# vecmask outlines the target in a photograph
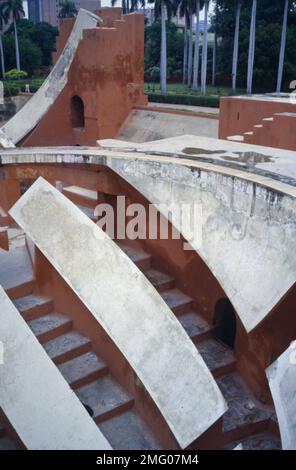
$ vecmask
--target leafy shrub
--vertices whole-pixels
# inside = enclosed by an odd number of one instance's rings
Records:
[[[20,91],[20,86],[14,83],[9,82],[5,82],[4,85],[4,90],[5,96],[9,97],[10,96],[17,96]]]
[[[11,70],[5,73],[5,79],[8,80],[13,80],[24,79],[28,77],[28,73],[22,70],[12,69]]]
[[[148,92],[147,94],[150,102],[166,103],[173,104],[178,104],[198,106],[213,107],[219,107],[219,101],[220,101],[219,97],[213,96],[205,96],[185,95],[172,94],[164,95],[157,93],[152,93]]]
[[[145,72],[145,77],[152,81],[159,81],[160,77],[160,68],[156,66],[152,66],[147,70]]]

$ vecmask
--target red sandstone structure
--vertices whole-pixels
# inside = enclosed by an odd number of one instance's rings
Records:
[[[219,138],[233,140],[247,143],[291,150],[296,150],[296,134],[295,130],[296,118],[296,105],[292,95],[283,95],[279,96],[275,95],[255,95],[253,96],[225,97],[221,98],[220,105]]]
[[[96,14],[104,21],[99,28],[85,30],[70,70],[67,85],[49,111],[29,136],[23,140],[22,146],[55,145],[95,145],[98,138],[109,138],[115,136],[133,107],[146,104],[147,100],[143,92],[143,76],[144,64],[143,60],[144,42],[144,17],[138,13],[122,16],[120,8],[98,10]],[[60,55],[66,43],[73,25],[74,20],[62,20],[55,59]]]

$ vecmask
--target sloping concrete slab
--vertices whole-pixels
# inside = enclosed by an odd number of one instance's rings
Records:
[[[43,179],[39,178],[9,212],[12,216],[49,260],[87,307],[113,340],[129,362],[157,405],[182,448],[186,447],[209,428],[226,410],[226,404],[217,385],[199,353],[176,318],[160,296],[143,274],[125,254],[105,233],[64,196]]]
[[[168,156],[158,157],[130,151],[130,157],[126,154],[120,158],[120,150],[117,156],[106,156],[106,165],[114,171],[140,192],[167,217],[201,257],[215,276],[229,298],[248,332],[255,328],[269,313],[293,285],[296,280],[296,259],[295,252],[296,226],[295,217],[290,216],[296,213],[296,198],[284,195],[279,191],[264,187],[265,179],[258,177],[256,182],[242,178],[241,173],[237,177],[234,169],[227,175],[216,171],[213,165],[203,169],[188,160],[179,160]],[[180,210],[181,206],[190,208],[191,215],[195,213],[194,228],[192,220],[184,218],[180,220]],[[190,240],[188,235],[195,235]]]
[[[0,339],[2,344],[3,354],[0,364],[0,407],[1,407],[22,441],[29,450],[96,450],[111,449],[110,445],[98,428],[56,367],[52,362],[0,285]]]
[[[0,130],[0,144],[5,148],[10,147],[16,144],[28,134],[38,123],[45,114],[67,84],[69,70],[76,53],[84,29],[95,28],[101,19],[92,13],[84,9],[80,9],[71,33],[62,53],[48,77],[40,88],[19,112],[8,121]]]
[[[189,113],[179,114],[169,110],[152,111],[148,106],[147,109],[137,109],[132,111],[124,123],[117,137],[125,141],[138,142],[147,142],[158,139],[162,139],[175,136],[182,136],[187,132],[196,136],[200,136],[216,138],[218,137],[219,120],[211,118],[206,115],[197,116]]]
[[[280,430],[283,450],[296,450],[296,340],[270,367],[266,369],[266,372],[275,406]]]

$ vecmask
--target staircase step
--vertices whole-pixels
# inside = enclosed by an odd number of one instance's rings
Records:
[[[57,337],[66,333],[72,329],[73,322],[70,318],[64,315],[59,313],[54,312],[43,316],[29,321],[28,324],[31,329],[40,342],[43,343],[51,340]]]
[[[190,338],[191,338],[194,343],[199,342],[211,338],[212,333],[213,329],[209,324],[205,322],[201,316],[195,311],[192,311],[179,316],[179,320],[185,330]]]
[[[17,450],[19,449],[18,445],[9,438],[7,437],[3,437],[1,438],[0,439],[0,451],[7,450]]]
[[[93,416],[94,420],[98,423],[110,418],[130,409],[133,405],[133,399],[112,379],[110,375],[108,375],[97,380],[88,385],[87,385],[76,390],[77,395],[81,401],[92,409],[94,414]]]
[[[9,243],[8,234],[7,230],[0,228],[0,249],[2,249],[6,251],[9,251]]]
[[[126,412],[105,421],[98,426],[111,445],[114,450],[159,450],[161,449],[160,445],[137,414],[132,410]]]
[[[19,285],[10,289],[7,289],[6,292],[12,301],[14,301],[21,298],[32,294],[35,288],[35,280],[31,280],[31,281],[26,282]]]
[[[73,389],[79,388],[84,386],[108,373],[108,366],[104,363],[102,359],[97,356],[94,352],[91,351],[84,354],[64,363],[59,365],[58,367],[61,373]]]
[[[250,132],[245,132],[244,135],[247,136],[253,136],[254,134],[254,132],[252,131],[248,131]]]
[[[159,292],[163,292],[165,290],[174,288],[175,282],[174,278],[169,275],[165,273],[163,273],[155,269],[151,268],[151,269],[145,271],[144,274],[153,285]]]
[[[259,125],[255,125],[252,127],[260,129],[264,127],[263,126],[262,124],[257,124]]]
[[[228,135],[227,140],[237,142],[243,142],[244,140],[244,136],[242,135],[232,135],[234,136],[229,136]]]
[[[76,204],[76,207],[80,209],[85,215],[95,222],[98,220],[98,216],[97,218],[94,214],[94,209],[89,208],[85,206],[82,206],[78,204]]]
[[[74,331],[72,331],[54,339],[44,343],[43,347],[55,364],[60,364],[75,358],[76,357],[87,352],[91,350],[91,341],[87,338]]]
[[[116,241],[117,244],[126,255],[136,264],[139,269],[143,270],[147,270],[150,268],[151,264],[151,255],[146,253],[145,251],[135,245],[130,245],[123,241]]]
[[[270,121],[270,122],[274,121],[274,118],[272,117],[269,117],[261,119],[264,121]]]
[[[3,210],[1,206],[0,207],[0,227],[5,227],[9,226],[12,221],[12,218]]]
[[[193,308],[194,304],[194,303],[193,299],[177,289],[173,289],[162,292],[161,294],[160,294],[164,300],[170,308],[176,315],[180,315],[188,312]]]
[[[54,305],[52,299],[37,295],[31,293],[30,295],[14,300],[14,303],[16,307],[22,315],[25,320],[27,321],[35,319],[47,314],[53,311]]]
[[[95,209],[98,203],[98,196],[96,191],[89,190],[78,186],[70,186],[62,188],[62,193],[67,197],[75,204],[90,208],[91,209]]]
[[[219,377],[235,370],[236,361],[232,351],[225,345],[218,341],[214,339],[211,339],[198,343],[197,348],[199,352],[202,356],[205,362],[215,377]]]
[[[228,442],[241,439],[249,436],[249,434],[259,433],[266,430],[272,413],[258,406],[253,399],[250,393],[242,381],[236,373],[231,373],[217,379],[217,382],[226,401],[229,407],[228,411],[223,415],[223,433],[225,433],[226,442]]]
[[[225,446],[225,450],[231,450],[239,444],[242,444],[242,450],[281,450],[281,443],[280,438],[268,432],[256,434],[241,440],[233,442]]]

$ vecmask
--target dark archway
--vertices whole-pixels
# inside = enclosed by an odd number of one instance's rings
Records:
[[[216,338],[224,343],[233,349],[235,344],[236,328],[236,316],[235,311],[229,299],[225,298],[226,299],[221,299],[216,303],[214,317],[214,325],[215,329],[214,334]]]
[[[85,127],[84,108],[84,104],[82,100],[79,96],[73,96],[71,100],[71,119],[72,127],[75,128],[82,129]]]

